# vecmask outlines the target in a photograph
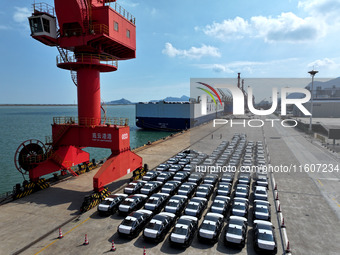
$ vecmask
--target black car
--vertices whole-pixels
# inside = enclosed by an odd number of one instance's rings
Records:
[[[262,220],[271,221],[271,211],[269,205],[264,205],[256,204],[258,205],[254,205],[253,210],[253,219],[256,220]]]
[[[170,240],[170,244],[175,247],[189,247],[194,237],[198,227],[198,219],[195,217],[184,215],[186,216],[181,216],[178,220],[170,235],[169,240]]]
[[[218,176],[214,174],[210,174],[206,175],[203,179],[203,184],[210,184],[214,186],[216,185],[214,184],[216,184],[218,180]]]
[[[178,195],[183,195],[189,197],[187,198],[191,198],[195,191],[197,187],[197,185],[196,183],[186,182],[184,183],[179,187],[178,192],[177,190]]]
[[[169,181],[167,182],[162,186],[161,191],[162,193],[166,193],[172,196],[173,195],[176,193],[179,188],[179,187],[181,183],[178,181]]]
[[[215,199],[212,203],[210,208],[209,211],[213,213],[223,214],[221,215],[226,216],[228,212],[229,208],[229,202],[228,200],[222,201],[224,200],[217,200]]]
[[[117,230],[118,234],[121,236],[132,238],[136,237],[142,231],[144,227],[152,217],[152,212],[147,210],[139,210],[131,213],[126,217],[118,227]]]
[[[120,204],[127,196],[126,194],[122,194],[116,193],[118,194],[110,195],[107,197],[102,201],[100,203],[97,208],[99,215],[109,215],[114,213],[118,208],[118,207]]]
[[[135,194],[139,192],[141,188],[145,185],[145,182],[143,181],[137,181],[139,180],[131,182],[124,188],[124,193],[127,194]]]
[[[230,216],[226,229],[224,237],[224,242],[226,246],[236,246],[242,248],[244,247],[246,242],[247,226],[248,226],[247,219],[244,217],[234,216]]]
[[[274,229],[274,227],[271,222],[264,221],[260,220],[255,220],[254,223],[254,247],[255,251],[259,254],[276,254],[277,252],[277,244]]]
[[[162,172],[161,174],[157,176],[156,180],[164,183],[165,182],[173,178],[174,174],[173,172]]]
[[[169,231],[174,223],[176,218],[176,215],[172,213],[162,212],[153,217],[149,223],[148,223],[144,229],[143,233],[143,237],[145,240],[154,242],[158,243],[164,240],[164,239],[166,235]]]
[[[238,184],[236,187],[235,191],[235,195],[236,197],[247,198],[249,197],[249,186],[245,184]]]
[[[171,165],[168,171],[172,172],[176,172],[175,173],[182,170],[184,167],[184,165],[176,164],[171,164]]]
[[[190,159],[186,158],[183,158],[179,160],[178,164],[183,165],[191,164],[190,163]]]
[[[199,219],[200,219],[203,213],[207,206],[207,202],[208,203],[206,198],[198,197],[193,197],[189,202],[184,211],[184,213],[185,215],[194,216]]]
[[[231,214],[235,216],[239,216],[247,218],[248,214],[248,203],[240,202],[234,202],[231,209]]]
[[[152,195],[152,194],[157,192],[161,189],[162,185],[162,182],[158,181],[149,181],[140,189],[140,193],[148,196]]]
[[[227,182],[232,183],[234,179],[234,173],[223,173],[220,179],[220,182]]]
[[[169,158],[166,163],[169,164],[177,164],[179,162],[179,158],[173,157],[175,158]]]
[[[249,185],[251,180],[251,175],[247,173],[241,173],[238,179],[238,183],[240,184],[244,184]]]
[[[147,198],[147,195],[141,194],[134,194],[136,195],[131,195],[125,198],[124,201],[122,201],[118,208],[118,211],[120,215],[127,215],[133,211],[137,210],[141,208],[145,202]]]
[[[224,182],[220,182],[216,190],[216,195],[229,196],[230,196],[231,192],[231,183]]]
[[[202,184],[198,186],[195,194],[196,197],[202,197],[208,199],[209,199],[214,190],[213,185],[209,184]]]
[[[184,166],[183,171],[191,173],[189,172],[191,172],[195,169],[196,165],[192,164],[188,164]]]
[[[198,185],[202,182],[203,178],[203,174],[201,173],[193,172],[195,173],[191,173],[188,179],[189,182],[193,182],[197,184]]]
[[[224,216],[220,214],[214,213],[207,213],[203,221],[198,230],[198,234],[197,234],[199,242],[206,242],[215,243],[217,242],[223,226],[223,222]]]
[[[152,181],[156,179],[156,178],[160,173],[156,171],[150,171],[146,173],[142,178],[143,181]]]
[[[159,171],[166,171],[170,168],[170,164],[161,164],[157,166],[156,170]]]
[[[173,195],[167,203],[164,209],[164,212],[168,212],[176,214],[178,216],[180,215],[186,205],[188,201],[188,197],[181,195],[175,195],[174,197]]]
[[[155,193],[157,194],[153,194],[146,202],[144,206],[145,209],[148,210],[152,211],[154,214],[159,212],[162,210],[169,198],[169,195],[164,193]]]
[[[184,171],[181,171],[177,172],[173,178],[173,180],[180,181],[182,183],[186,181],[187,181],[188,177],[189,177],[189,173]]]

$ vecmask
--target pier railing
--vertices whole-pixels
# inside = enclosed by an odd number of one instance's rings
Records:
[[[53,124],[62,125],[70,125],[77,124],[77,126],[80,122],[82,125],[89,126],[96,126],[99,121],[99,119],[91,118],[86,118],[70,117],[67,116],[63,117],[54,117],[53,120]],[[128,118],[109,117],[107,118],[101,118],[100,121],[101,125],[111,125],[124,126],[128,126],[129,122]]]
[[[127,11],[121,6],[116,2],[112,3],[113,2],[106,2],[105,5],[108,6],[114,10],[122,16],[127,20],[135,25],[136,19],[131,13]]]

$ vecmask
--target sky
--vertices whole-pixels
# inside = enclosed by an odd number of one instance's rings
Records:
[[[116,1],[136,17],[137,43],[137,59],[120,61],[118,71],[101,74],[101,97],[104,102],[125,98],[133,102],[145,101],[173,96],[178,97],[185,95],[190,96],[190,78],[236,78],[239,71],[247,87],[247,78],[310,78],[308,71],[314,69],[319,71],[315,78],[334,78],[340,76],[340,0],[241,0],[237,1],[225,0],[204,1],[200,0],[176,0],[170,1],[142,0],[119,0]],[[20,103],[25,104],[65,104],[77,102],[76,87],[72,82],[70,72],[56,67],[56,57],[59,53],[55,47],[49,47],[31,38],[27,17],[31,15],[33,1],[24,0],[8,1],[0,11],[0,52],[1,56],[0,69],[1,84],[0,104]],[[253,88],[256,98],[267,97],[271,90]],[[44,2],[54,5],[54,1],[44,0]]]

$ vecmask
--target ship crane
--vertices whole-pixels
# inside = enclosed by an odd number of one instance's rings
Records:
[[[54,7],[44,3],[34,3],[32,16],[28,18],[32,37],[45,45],[57,47],[60,54],[56,59],[57,67],[71,71],[72,79],[77,86],[78,117],[54,117],[52,125],[52,139],[44,144],[36,140],[28,140],[20,145],[15,155],[15,163],[19,171],[24,174],[28,173],[31,182],[37,182],[41,176],[63,170],[72,172],[71,167],[89,161],[89,154],[82,149],[88,147],[106,148],[111,149],[111,155],[101,167],[93,178],[93,187],[95,192],[103,192],[104,186],[133,171],[142,168],[142,158],[130,151],[130,132],[128,124],[128,120],[115,118],[102,118],[101,113],[100,78],[100,72],[112,72],[118,69],[118,60],[128,60],[136,57],[136,34],[135,17],[123,8],[113,0],[54,0]]]

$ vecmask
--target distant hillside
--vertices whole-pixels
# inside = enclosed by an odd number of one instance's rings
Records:
[[[159,100],[150,100],[150,102],[157,102],[161,101],[172,102],[187,102],[189,101],[189,97],[184,95],[179,98],[177,97],[167,97],[163,99]]]
[[[112,101],[105,103],[108,104],[122,104],[124,105],[133,104],[132,102],[126,99],[122,98],[122,99]]]

